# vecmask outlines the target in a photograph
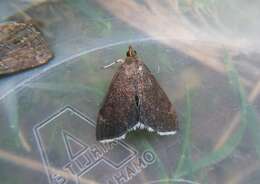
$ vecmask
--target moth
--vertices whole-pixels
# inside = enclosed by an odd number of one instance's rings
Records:
[[[137,52],[130,46],[127,52],[127,57],[122,62],[118,70],[114,75],[107,94],[105,98],[102,106],[97,116],[96,133],[96,139],[101,142],[109,142],[125,138],[128,131],[139,129],[145,129],[151,132],[155,132],[161,135],[170,135],[175,134],[178,128],[178,122],[176,112],[174,107],[165,93],[158,83],[156,79],[148,68],[137,56]]]
[[[43,36],[32,24],[26,23],[9,22],[9,23],[0,24],[0,75],[4,75],[13,73],[32,68],[42,65],[48,62],[53,57],[53,53],[49,48],[47,43],[43,37]]]

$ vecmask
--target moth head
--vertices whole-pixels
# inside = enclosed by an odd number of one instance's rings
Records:
[[[126,52],[127,57],[136,57],[137,56],[137,52],[133,49],[131,45],[130,44],[127,52],[127,54]]]

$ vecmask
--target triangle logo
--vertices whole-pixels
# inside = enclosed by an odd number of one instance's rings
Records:
[[[79,139],[74,136],[68,132],[64,130],[62,130],[62,134],[66,149],[67,152],[70,159],[76,158],[75,157],[84,151],[89,147],[87,146]]]

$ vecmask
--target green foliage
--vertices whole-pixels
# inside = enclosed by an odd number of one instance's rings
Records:
[[[192,173],[199,171],[204,168],[215,164],[231,155],[232,153],[237,147],[241,141],[245,132],[247,126],[249,125],[251,131],[254,139],[256,150],[259,155],[260,149],[259,143],[260,139],[259,133],[260,129],[259,121],[258,123],[255,112],[253,108],[247,101],[244,89],[239,80],[239,75],[230,61],[227,53],[224,60],[229,80],[234,93],[239,96],[240,102],[240,106],[241,120],[238,128],[219,149],[216,150],[204,155],[204,157],[197,161],[192,162],[190,158],[190,150],[193,145],[190,139],[191,127],[191,102],[189,92],[187,92],[186,97],[186,107],[187,111],[185,115],[185,122],[184,139],[182,142],[183,146],[182,147],[182,153],[174,175],[175,178],[180,178],[186,176],[192,176]]]
[[[183,174],[181,174],[184,170],[188,170],[186,171],[189,172],[189,177],[193,178],[192,177],[192,173],[193,167],[191,157],[191,150],[190,150],[192,147],[191,138],[192,112],[192,101],[191,92],[187,86],[186,91],[186,112],[184,118],[184,123],[183,121],[184,127],[182,127],[184,130],[182,144],[182,150],[181,155],[174,174],[174,178],[178,178]]]

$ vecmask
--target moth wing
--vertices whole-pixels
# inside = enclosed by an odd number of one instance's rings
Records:
[[[42,65],[46,63],[53,57],[53,53],[49,48],[47,43],[40,32],[36,30],[34,26],[30,24],[18,23],[9,23],[0,25],[0,75],[4,75],[17,72],[28,69],[36,67]]]
[[[97,120],[96,131],[96,139],[99,141],[107,142],[115,140],[122,138],[126,135],[127,129],[133,127],[138,121],[138,111],[135,100],[136,92],[134,85],[134,81],[136,76],[134,74],[126,75],[127,70],[129,70],[123,63],[114,76],[111,83],[106,97],[100,110],[98,114]]]
[[[171,103],[169,99],[166,94],[160,86],[155,78],[151,73],[149,69],[142,62],[142,68],[143,72],[142,79],[143,84],[140,86],[143,86],[141,97],[140,116],[140,122],[146,126],[151,128],[159,134],[162,135],[166,135],[175,134],[177,129],[178,129],[178,122],[176,112],[174,107]]]

